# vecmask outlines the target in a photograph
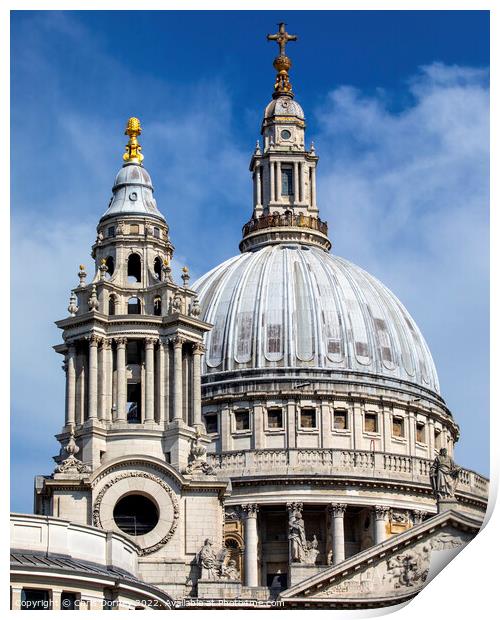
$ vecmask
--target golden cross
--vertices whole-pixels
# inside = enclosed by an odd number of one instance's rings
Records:
[[[277,33],[272,35],[267,35],[267,40],[274,41],[278,43],[280,50],[280,56],[286,56],[285,50],[287,42],[297,40],[297,36],[287,33],[285,28],[286,24],[284,23],[279,23],[279,28]]]

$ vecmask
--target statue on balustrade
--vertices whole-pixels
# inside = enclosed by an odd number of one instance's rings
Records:
[[[461,468],[457,467],[452,459],[447,453],[447,448],[441,448],[430,468],[430,478],[433,491],[437,499],[453,499],[455,496],[455,490]]]

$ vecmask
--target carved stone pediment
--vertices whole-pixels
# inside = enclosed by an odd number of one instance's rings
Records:
[[[414,596],[425,584],[430,574],[432,557],[435,552],[458,550],[469,542],[479,530],[480,522],[453,511],[438,515],[356,555],[335,566],[328,568],[281,593],[280,598],[293,604],[294,599],[299,600],[310,599],[312,604],[319,601],[343,604],[369,600],[381,604],[406,600]]]

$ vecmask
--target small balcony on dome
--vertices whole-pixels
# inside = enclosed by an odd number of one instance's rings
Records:
[[[333,247],[328,237],[328,223],[317,217],[300,213],[294,213],[290,210],[286,210],[283,214],[278,212],[265,214],[258,217],[254,217],[243,226],[242,233],[243,238],[239,245],[242,252],[269,244],[294,241],[318,246],[328,251]]]

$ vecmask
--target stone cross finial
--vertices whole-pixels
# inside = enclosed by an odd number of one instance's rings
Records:
[[[267,39],[278,43],[280,51],[279,55],[274,60],[273,65],[277,72],[276,80],[275,82],[273,99],[285,95],[293,98],[292,86],[289,79],[288,72],[292,65],[292,61],[286,54],[286,44],[290,41],[296,41],[298,36],[287,34],[284,23],[280,23],[279,28],[277,33],[272,35],[267,35]]]
[[[286,56],[286,44],[290,41],[297,41],[297,35],[292,35],[286,32],[285,23],[279,23],[279,28],[277,33],[267,35],[267,40],[272,41],[276,41],[279,46],[280,52],[280,56]]]

